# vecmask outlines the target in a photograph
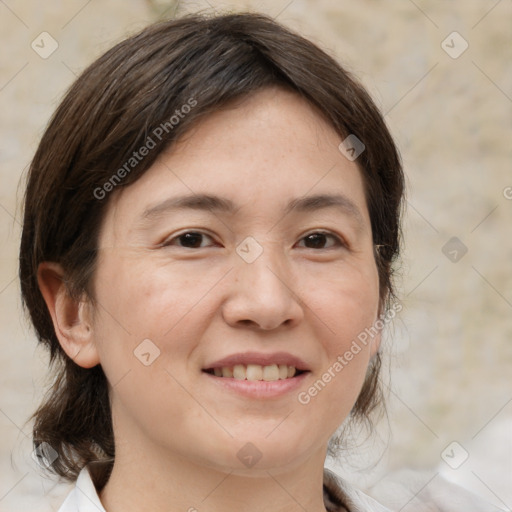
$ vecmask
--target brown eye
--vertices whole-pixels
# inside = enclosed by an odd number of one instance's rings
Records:
[[[212,239],[210,236],[200,232],[185,232],[163,243],[163,246],[175,246],[194,249],[203,247],[201,243],[204,237]],[[173,243],[177,241],[180,243]]]
[[[326,240],[330,239],[335,241],[334,246],[342,246],[346,245],[337,236],[330,233],[319,232],[315,232],[305,236],[301,239],[307,242],[307,248],[318,249],[326,249],[334,247],[332,246],[325,248]]]

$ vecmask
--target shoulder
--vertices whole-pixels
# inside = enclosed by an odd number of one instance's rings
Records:
[[[95,487],[87,467],[83,468],[78,477],[74,487],[68,495],[58,511],[59,512],[106,512],[102,505]]]
[[[329,469],[324,468],[324,500],[325,506],[328,512],[393,512],[385,507],[372,498],[361,491],[353,487],[341,477]]]
[[[464,488],[450,482],[437,473],[433,474],[425,471],[405,469],[394,472],[385,477],[364,493],[356,489],[332,471],[324,468],[324,495],[328,495],[325,500],[327,512],[416,512],[420,511],[439,512],[502,512],[498,508]]]
[[[502,509],[498,508],[484,499],[463,487],[449,481],[438,472],[414,470],[410,469],[401,469],[389,474],[368,490],[370,494],[394,509],[404,512],[417,512],[419,505],[423,505],[425,510],[436,512],[502,512]]]

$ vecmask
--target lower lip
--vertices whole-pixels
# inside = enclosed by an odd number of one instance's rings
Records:
[[[206,377],[210,378],[211,382],[215,385],[221,386],[223,389],[237,393],[246,397],[258,399],[265,399],[279,397],[296,390],[301,384],[310,372],[305,372],[295,377],[274,381],[253,381],[223,377],[218,377],[207,372],[203,372]]]

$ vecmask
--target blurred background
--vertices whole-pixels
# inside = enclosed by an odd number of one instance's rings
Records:
[[[17,267],[23,187],[20,181],[49,119],[66,89],[89,63],[121,39],[156,20],[199,10],[258,10],[299,31],[338,59],[364,83],[383,112],[402,153],[408,186],[403,259],[397,271],[398,294],[403,310],[386,333],[385,352],[389,419],[381,421],[374,436],[341,459],[327,462],[361,488],[369,488],[394,470],[405,467],[423,470],[425,487],[439,474],[474,491],[504,510],[512,510],[512,2],[508,0],[460,0],[430,2],[422,0],[290,0],[222,2],[119,0],[78,0],[58,1],[0,0],[0,40],[3,49],[0,64],[0,259],[0,511],[56,511],[71,486],[44,477],[31,457],[30,424],[25,423],[38,404],[46,387],[48,363],[21,311]]]

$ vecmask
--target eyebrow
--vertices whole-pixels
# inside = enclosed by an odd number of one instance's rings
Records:
[[[216,212],[234,215],[242,206],[237,206],[232,200],[215,195],[207,194],[192,194],[169,198],[144,211],[142,215],[142,220],[149,219],[180,210],[190,209],[199,211]],[[352,217],[356,220],[361,227],[364,226],[364,219],[359,209],[352,200],[345,196],[340,194],[317,194],[315,195],[305,196],[291,200],[286,206],[284,210],[285,215],[294,212],[302,213],[316,211],[329,208],[335,208]]]

